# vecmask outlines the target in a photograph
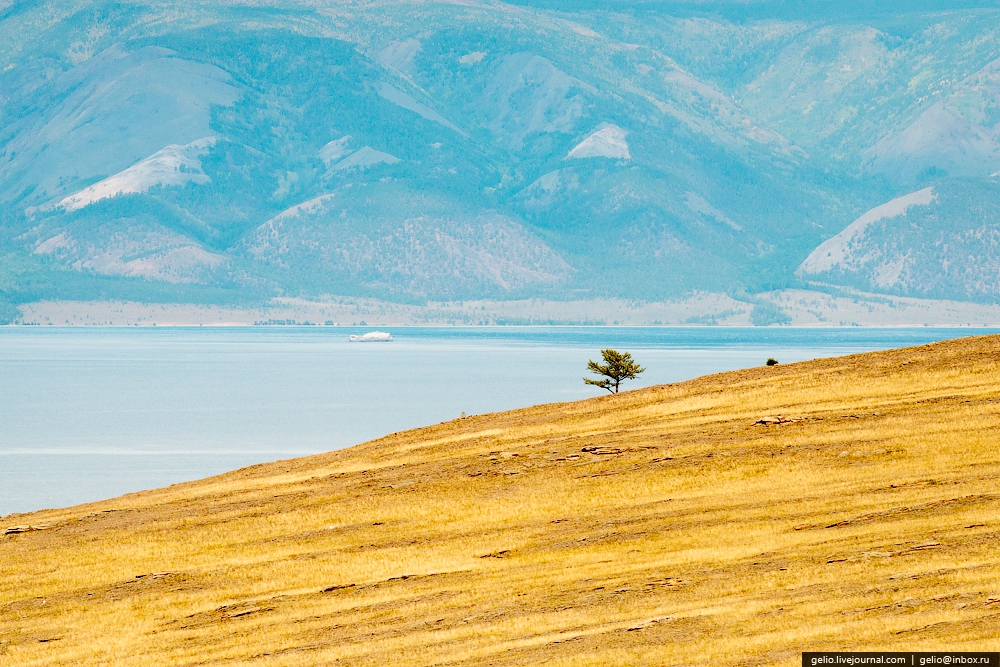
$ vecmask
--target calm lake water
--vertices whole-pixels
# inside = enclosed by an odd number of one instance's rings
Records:
[[[342,448],[399,430],[473,414],[594,396],[601,391],[583,384],[587,359],[598,359],[600,348],[628,349],[647,370],[630,388],[677,381],[715,372],[760,365],[770,356],[786,362],[898,347],[996,331],[930,328],[850,329],[600,327],[380,328],[396,338],[392,343],[349,343],[347,335],[373,330],[340,327],[176,328],[38,328],[0,327],[0,514],[75,504],[212,475],[246,465]]]

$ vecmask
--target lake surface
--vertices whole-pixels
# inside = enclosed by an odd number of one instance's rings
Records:
[[[1,327],[0,332],[0,515],[80,503],[211,475],[247,465],[343,448],[392,432],[472,414],[589,397],[602,392],[582,382],[588,359],[599,359],[602,347],[628,351],[648,370],[627,388],[678,381],[715,372],[760,365],[769,357],[788,362],[905,346],[996,331],[979,329],[874,328],[584,327],[383,327],[396,339],[389,343],[349,343],[348,334],[372,331],[371,327],[136,328],[51,328]]]

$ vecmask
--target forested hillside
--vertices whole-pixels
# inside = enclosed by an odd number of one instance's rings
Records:
[[[259,303],[276,296],[369,296],[405,302],[473,298],[675,298],[696,290],[745,295],[781,288],[831,285],[899,295],[990,302],[997,300],[997,172],[1000,168],[1000,11],[953,4],[890,4],[870,14],[786,3],[697,3],[291,2],[113,3],[76,0],[62,3],[7,2],[0,19],[0,318],[10,317],[12,305],[44,298]],[[817,271],[813,252],[871,209],[930,186],[932,202],[886,217],[850,239],[851,258]]]

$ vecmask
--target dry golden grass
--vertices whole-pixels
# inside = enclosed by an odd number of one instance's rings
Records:
[[[8,522],[49,527],[0,537],[0,665],[502,665],[797,664],[803,650],[996,650],[1000,623],[1000,490],[1000,339],[989,336],[909,349],[736,372],[585,401],[475,417],[403,433],[335,453],[248,468],[215,478],[89,505],[13,518]],[[784,423],[755,423],[781,414]]]

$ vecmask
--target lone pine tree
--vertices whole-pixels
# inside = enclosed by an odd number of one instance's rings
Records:
[[[618,393],[620,384],[625,380],[634,379],[645,370],[634,361],[630,353],[626,352],[621,353],[612,349],[603,349],[601,353],[604,361],[603,365],[592,360],[588,360],[588,371],[606,378],[599,380],[584,378],[586,384],[600,387],[612,393]]]

